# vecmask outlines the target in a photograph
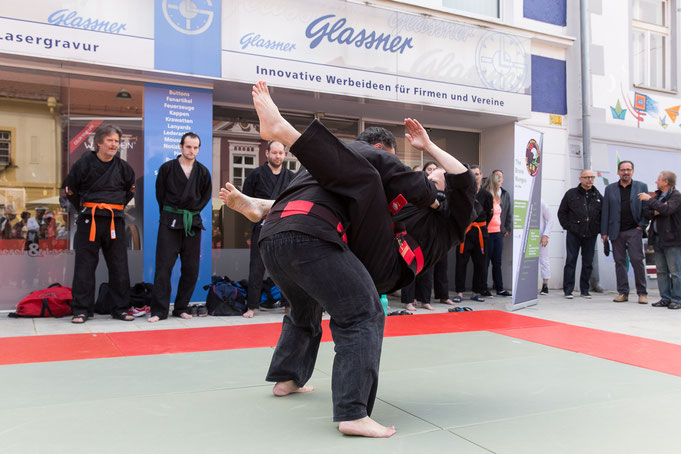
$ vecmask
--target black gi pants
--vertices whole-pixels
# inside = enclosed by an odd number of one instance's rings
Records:
[[[455,275],[455,285],[457,294],[465,292],[465,281],[468,262],[471,257],[473,264],[472,292],[477,293],[482,293],[485,289],[486,272],[485,267],[487,263],[486,255],[482,252],[480,243],[478,230],[474,226],[466,235],[464,243],[463,253],[459,253],[460,249],[457,249],[457,257]]]
[[[420,273],[411,284],[401,289],[401,302],[406,305],[406,304],[413,303],[414,299],[419,302],[425,304],[430,304],[430,299],[433,283],[434,269],[430,269]]]
[[[78,219],[76,232],[74,238],[75,262],[72,290],[72,311],[74,315],[87,314],[91,317],[94,312],[95,294],[95,274],[101,249],[107,265],[109,277],[108,285],[112,308],[112,315],[117,315],[128,310],[130,306],[129,295],[130,282],[128,269],[127,242],[124,219],[118,217],[114,218],[116,239],[111,239],[111,216],[95,216],[96,232],[95,241],[89,241],[91,224],[91,216],[80,215]]]
[[[440,300],[445,300],[449,299],[448,263],[448,255],[445,255],[441,260],[436,263],[433,269],[433,284],[434,298]]]
[[[247,304],[248,308],[253,310],[258,308],[260,302],[262,290],[262,285],[265,272],[265,266],[261,257],[258,244],[260,233],[262,226],[260,222],[253,225],[251,240],[250,251],[249,273],[247,295]]]
[[[284,316],[282,331],[265,380],[275,382],[292,380],[299,386],[305,385],[313,373],[322,333],[321,325],[322,311],[327,311],[331,317],[330,326],[335,348],[332,378],[333,421],[357,420],[371,414],[376,396],[385,317],[371,277],[357,257],[348,249],[303,233],[289,231],[276,234],[263,240],[260,249],[265,264],[271,276],[291,304],[291,312]]]
[[[168,317],[171,289],[171,273],[179,255],[181,262],[181,274],[172,315],[177,316],[186,311],[197,281],[199,272],[199,263],[201,248],[201,229],[192,227],[193,236],[185,236],[183,229],[171,229],[166,225],[160,223],[158,232],[156,254],[155,272],[150,315],[164,319]]]

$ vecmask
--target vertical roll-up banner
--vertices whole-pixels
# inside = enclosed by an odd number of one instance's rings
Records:
[[[508,309],[515,310],[537,304],[538,300],[537,283],[540,239],[542,144],[543,140],[543,133],[516,124],[514,134],[514,179],[513,222],[513,295]]]
[[[212,114],[213,90],[147,83],[145,87],[145,104],[144,127],[145,148],[144,187],[144,232],[143,265],[145,282],[153,282],[160,210],[156,197],[156,179],[159,167],[180,154],[180,139],[184,133],[191,131],[200,136],[201,146],[196,159],[212,172]],[[206,292],[201,288],[205,284],[210,283],[212,262],[211,240],[212,230],[212,206],[210,201],[200,214],[205,228],[202,232],[199,277],[191,301],[196,302],[205,301]],[[172,287],[171,302],[174,301],[180,274],[180,263],[179,258],[173,270],[171,279]]]

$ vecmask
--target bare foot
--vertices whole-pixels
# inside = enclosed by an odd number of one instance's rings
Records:
[[[428,303],[425,303],[421,306],[425,309],[430,310],[432,311],[436,309],[432,306],[432,305]]]
[[[305,386],[301,387],[297,386],[293,380],[288,380],[290,381],[277,382],[274,386],[272,391],[274,395],[280,397],[295,393],[306,393],[311,392],[315,389],[311,386]]]
[[[221,188],[219,196],[223,203],[233,210],[242,214],[252,222],[258,222],[268,213],[274,201],[262,199],[253,198],[243,194],[235,187],[231,183],[227,182],[224,188]]]
[[[252,309],[248,309],[243,315],[242,313],[242,317],[247,318],[253,318],[254,316],[254,310]]]
[[[160,321],[160,317],[158,316],[151,316],[153,317],[149,317],[147,321],[150,323],[154,323]]]
[[[194,318],[189,314],[185,312],[183,312],[178,316],[181,318],[186,320]]]
[[[442,299],[441,298],[440,303],[450,305],[455,305],[455,303],[450,299]]]
[[[352,421],[344,421],[340,423],[338,428],[340,432],[346,435],[350,435],[379,438],[386,438],[390,437],[396,433],[395,426],[387,427],[381,425],[368,416],[367,417]]]
[[[412,312],[417,310],[414,304],[413,303],[409,303],[405,306],[405,310],[409,311],[413,311]]]
[[[273,101],[269,93],[266,82],[260,80],[252,88],[252,93],[254,105],[260,122],[260,134],[262,139],[267,140],[277,140],[287,147],[290,147],[301,135],[295,128],[282,117],[276,105]]]

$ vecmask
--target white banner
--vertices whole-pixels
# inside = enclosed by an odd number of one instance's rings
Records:
[[[465,25],[336,0],[302,0],[294,3],[277,0],[263,0],[256,2],[224,1],[223,13],[223,78],[249,83],[263,79],[276,86],[470,110],[522,116],[528,116],[531,109],[530,80],[530,39]]]

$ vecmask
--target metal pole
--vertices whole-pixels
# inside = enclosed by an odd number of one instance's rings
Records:
[[[589,48],[590,44],[589,31],[590,26],[588,18],[588,0],[580,0],[580,35],[581,61],[582,121],[583,150],[583,169],[591,169],[591,142],[590,107],[591,98],[590,63],[590,55]]]

